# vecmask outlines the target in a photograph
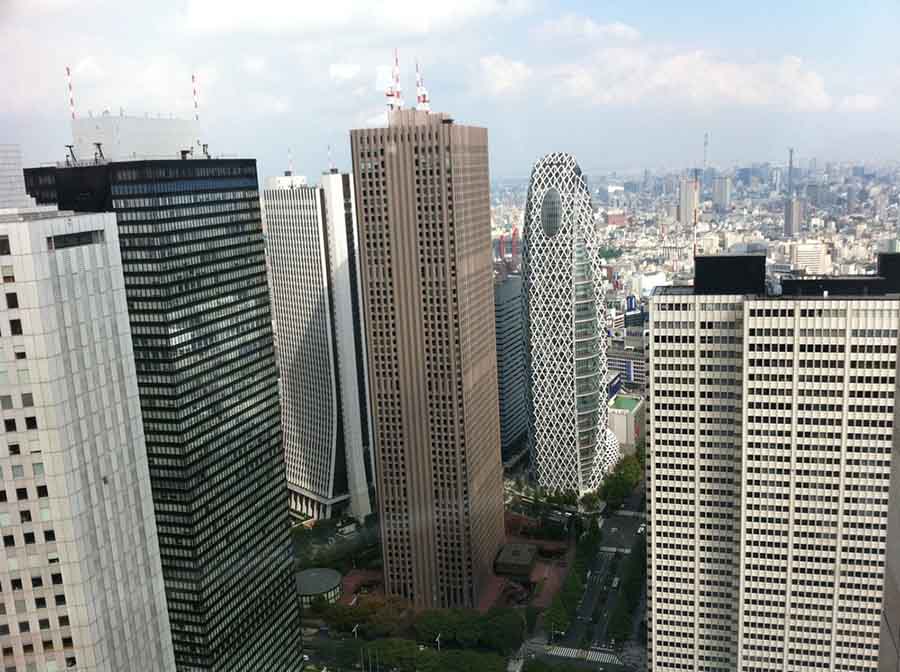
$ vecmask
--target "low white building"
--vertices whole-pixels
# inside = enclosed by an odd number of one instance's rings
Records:
[[[645,412],[646,406],[643,399],[637,396],[624,394],[618,394],[609,401],[609,427],[617,437],[622,454],[634,453],[637,445],[643,440],[645,431]]]

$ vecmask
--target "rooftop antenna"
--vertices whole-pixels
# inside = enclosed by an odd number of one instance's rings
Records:
[[[66,70],[68,92],[69,96],[69,104],[71,119],[74,120],[75,118],[75,107],[74,100],[72,83],[71,70],[69,66],[66,66],[65,70]]]
[[[192,73],[191,78],[192,82],[193,98],[193,104],[195,116],[195,121],[199,122],[199,110],[197,88],[197,80],[196,75]]]
[[[197,88],[197,79],[196,74],[192,73],[191,77],[192,83],[193,103],[195,118],[196,130],[199,136],[199,108]],[[198,136],[196,145],[201,146],[201,142]]]
[[[387,103],[389,111],[402,109],[403,103],[401,95],[399,59],[398,50],[394,49],[394,63],[392,71],[392,82],[386,91]]]
[[[709,142],[709,136],[708,132],[704,133],[703,158],[703,170],[705,175],[707,167],[708,148]]]
[[[335,172],[335,168],[332,157],[331,144],[327,144],[327,149],[329,169],[330,172]]]
[[[287,175],[292,176],[294,171],[293,170],[293,163],[292,150],[289,146],[288,150],[288,154],[289,166]]]
[[[697,227],[699,204],[699,170],[695,168],[694,171],[694,183],[692,187],[694,191],[693,208],[693,229],[692,233],[693,243],[693,257],[696,258],[697,254]]]
[[[793,162],[794,148],[790,147],[789,152],[788,183],[787,188],[789,198],[793,197]]]
[[[102,149],[102,142],[94,142],[95,150],[96,148],[95,155],[95,161],[101,159],[105,159]]]
[[[69,156],[66,157],[66,161],[67,165],[71,162],[73,164],[77,164],[77,159],[75,155],[74,148],[74,144],[68,144],[64,146],[68,149]]]
[[[416,110],[425,111],[430,111],[430,98],[427,90],[424,85],[418,62],[416,60]]]

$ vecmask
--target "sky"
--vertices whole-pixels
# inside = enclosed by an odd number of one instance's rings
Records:
[[[799,160],[880,161],[900,159],[900,1],[833,0],[728,2],[489,0],[324,0],[0,0],[0,143],[21,144],[27,166],[61,159],[70,135],[65,66],[71,66],[76,113],[173,114],[187,119],[192,113],[191,74],[198,75],[201,135],[212,153],[258,158],[260,176],[281,174],[292,154],[295,171],[313,178],[330,165],[349,169],[349,129],[378,123],[384,113],[384,91],[395,47],[399,52],[403,93],[407,105],[415,100],[415,62],[419,62],[435,110],[450,113],[457,122],[488,127],[492,178],[527,177],[535,160],[551,151],[571,151],[587,173],[682,169],[702,163],[704,132],[709,134],[709,164],[723,168],[758,161],[786,162],[787,147],[794,146]]]

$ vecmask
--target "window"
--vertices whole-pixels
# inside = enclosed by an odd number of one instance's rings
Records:
[[[38,428],[37,421],[35,416],[29,416],[25,418],[26,429],[30,430],[34,430]]]
[[[27,609],[25,600],[20,600],[18,599],[14,601],[15,613],[20,614],[26,613]]]
[[[24,532],[24,540],[26,545],[31,545],[35,544],[35,532]]]
[[[22,405],[27,408],[35,406],[34,405],[33,393],[22,393]]]
[[[9,241],[9,236],[0,236],[0,255],[10,255],[11,251]]]
[[[2,274],[2,279],[4,283],[8,283],[15,282],[14,271],[13,266],[9,265],[0,266],[0,274]]]
[[[0,512],[0,526],[6,526],[10,525],[11,519],[9,512]]]
[[[19,305],[16,292],[6,292],[6,303],[8,309],[18,309]]]
[[[43,619],[39,619],[39,629],[42,630],[49,630],[51,626],[50,625],[50,620],[45,618]]]
[[[62,585],[63,581],[61,573],[54,573],[51,577],[53,585]]]
[[[31,577],[31,583],[33,588],[38,588],[43,586],[43,580],[41,576],[35,576]]]
[[[43,522],[47,522],[51,520],[51,514],[49,506],[41,506],[40,511],[40,520]]]
[[[44,530],[44,538],[45,542],[56,542],[55,534],[55,530]]]
[[[35,478],[42,477],[44,476],[44,467],[43,463],[33,463],[33,474]]]
[[[42,597],[36,597],[35,600],[35,609],[45,609],[47,606],[46,598]],[[49,629],[49,621],[47,626]]]
[[[17,488],[16,491],[18,501],[27,500],[28,496],[27,488]]]
[[[13,478],[19,479],[24,478],[24,467],[21,465],[12,465],[12,472]]]
[[[66,599],[64,594],[60,594],[55,596],[55,602],[56,606],[65,606],[66,604]]]
[[[8,444],[9,455],[11,456],[20,455],[20,445],[16,443]]]
[[[12,398],[11,395],[0,395],[0,407],[4,410],[9,410],[13,408]]]
[[[15,547],[15,539],[13,535],[3,535],[3,541],[4,547]]]
[[[61,615],[63,616],[59,616],[58,623],[59,623],[59,627],[68,627],[70,623],[69,624],[69,619],[68,615]]]
[[[63,647],[66,648],[72,648],[73,644],[73,641],[71,637],[63,637],[62,639]]]
[[[4,426],[6,432],[16,432],[17,430],[16,423],[15,419],[4,419]]]
[[[21,321],[20,319],[10,319],[10,328],[12,336],[21,336],[23,333]]]
[[[27,355],[26,355],[25,351],[20,350],[15,352],[15,357],[16,359],[21,360],[27,359]]]
[[[22,579],[18,578],[11,579],[11,586],[13,591],[21,591],[23,588],[23,584]]]
[[[25,633],[30,632],[30,623],[27,621],[23,621],[18,623],[20,633]]]
[[[37,494],[39,498],[44,498],[48,497],[48,490],[46,485],[37,485]]]
[[[0,635],[10,635],[10,630],[8,624],[0,624]],[[10,646],[9,651],[10,651],[9,655],[12,656],[12,649]],[[6,648],[4,648],[4,656],[6,656]]]
[[[34,652],[34,645],[30,643],[25,643],[27,644],[23,644],[23,653],[27,655],[28,654],[33,654]]]
[[[32,518],[30,510],[21,510],[20,513],[20,521],[23,523],[28,523],[32,522]]]

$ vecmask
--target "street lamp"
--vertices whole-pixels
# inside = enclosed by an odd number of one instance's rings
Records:
[[[352,631],[355,640],[358,639],[358,629],[360,626],[360,624],[356,624],[353,628]]]
[[[436,638],[435,641],[437,645],[437,650],[439,654],[440,652],[440,645],[441,633],[439,633]]]

